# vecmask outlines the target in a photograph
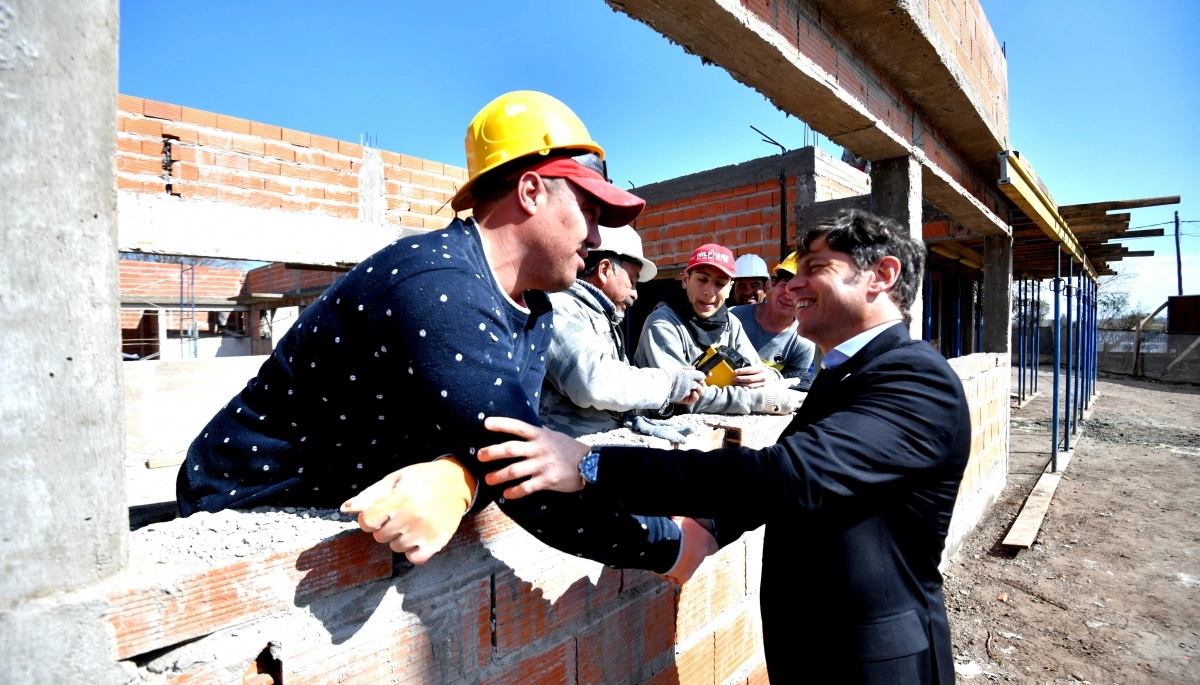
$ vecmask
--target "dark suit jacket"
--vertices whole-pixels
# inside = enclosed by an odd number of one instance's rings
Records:
[[[761,584],[761,604],[767,665],[774,683],[953,684],[954,678],[950,638],[938,567],[957,491],[970,452],[971,424],[960,379],[929,344],[911,340],[902,324],[886,330],[839,368],[820,372],[802,408],[774,446],[761,450],[741,448],[702,452],[610,447],[601,452],[596,489],[617,497],[632,511],[647,514],[673,514],[715,518],[722,546],[763,523],[767,524]]]

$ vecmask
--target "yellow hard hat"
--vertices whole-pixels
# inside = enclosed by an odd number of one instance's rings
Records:
[[[603,160],[604,151],[591,137],[581,120],[562,102],[546,94],[534,91],[514,91],[500,96],[483,107],[468,126],[465,142],[468,174],[468,180],[457,192],[451,202],[451,207],[458,212],[474,206],[472,189],[477,179],[482,175],[506,162],[532,154],[548,155],[552,150],[565,149],[596,153]]]
[[[773,269],[776,276],[778,276],[780,271],[786,272],[794,277],[798,270],[798,258],[796,252],[792,252],[779,264]]]

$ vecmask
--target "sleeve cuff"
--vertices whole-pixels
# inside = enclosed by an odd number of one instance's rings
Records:
[[[467,507],[464,513],[472,511],[474,508],[478,498],[480,486],[480,479],[476,478],[475,483],[470,502]],[[444,454],[434,459],[435,461],[455,458],[453,454]]]
[[[679,531],[679,539],[678,552],[674,561],[665,574],[668,575],[677,567],[681,559],[684,548],[684,533],[681,526],[672,519],[668,519]]]

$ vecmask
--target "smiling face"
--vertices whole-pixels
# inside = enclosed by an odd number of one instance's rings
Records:
[[[786,283],[787,294],[794,300],[799,334],[813,341],[825,352],[870,327],[864,325],[873,298],[869,286],[873,280],[870,269],[860,272],[851,255],[830,249],[825,237],[820,237],[811,243],[810,250],[799,259],[797,274]]]
[[[741,278],[735,279],[733,294],[735,303],[739,305],[754,304],[763,302],[766,296],[766,280],[758,277],[752,278]]]
[[[766,306],[770,308],[773,314],[781,317],[794,317],[796,313],[796,300],[794,296],[788,289],[788,284],[792,276],[781,269],[766,297]]]
[[[692,308],[700,318],[709,318],[719,310],[729,296],[733,279],[721,270],[707,265],[699,265],[685,272],[682,283]]]

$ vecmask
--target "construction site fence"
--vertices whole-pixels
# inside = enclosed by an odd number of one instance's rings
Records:
[[[1200,334],[1157,331],[1142,331],[1140,345],[1136,344],[1137,332],[1133,330],[1109,330],[1101,329],[1096,352],[1099,356],[1099,371],[1107,373],[1128,375],[1164,381],[1200,384]]]
[[[1096,342],[1099,372],[1140,377],[1157,380],[1200,384],[1200,334],[1142,330],[1140,352],[1135,354],[1137,331],[1132,329],[1099,329]],[[1049,372],[1053,363],[1053,329],[1049,326],[1042,326],[1037,337],[1039,353],[1038,368]],[[1017,330],[1013,326],[1011,363],[1015,368],[1018,363]],[[1066,326],[1062,332],[1062,364],[1066,364]]]

